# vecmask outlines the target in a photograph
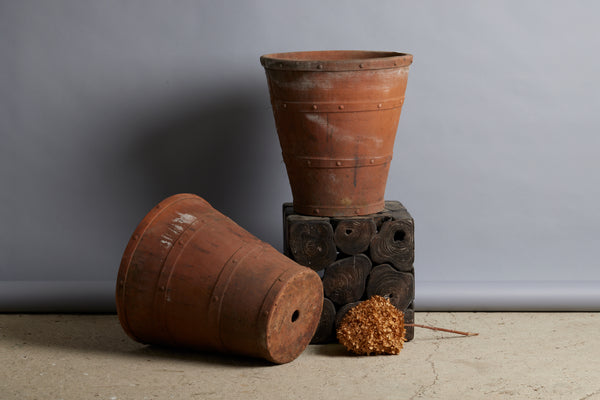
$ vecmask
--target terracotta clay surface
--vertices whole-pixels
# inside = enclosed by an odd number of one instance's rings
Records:
[[[260,357],[276,363],[285,363],[293,360],[306,348],[316,330],[323,302],[323,291],[320,278],[315,272],[292,261],[252,235],[213,208],[203,198],[190,194],[180,194],[168,198],[152,209],[135,230],[123,255],[117,281],[116,298],[117,310],[121,324],[130,337],[143,343],[188,347],[198,349],[208,349]]]
[[[364,215],[379,212],[384,208],[384,193],[397,129],[405,94],[409,66],[412,62],[412,55],[392,52],[356,51],[314,51],[262,55],[260,61],[265,68],[278,135],[293,195],[294,209],[297,213],[318,216],[343,216]]]

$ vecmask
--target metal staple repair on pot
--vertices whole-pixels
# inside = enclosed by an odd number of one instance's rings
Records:
[[[308,215],[335,216],[368,215],[384,209],[384,194],[397,129],[405,94],[409,66],[412,62],[412,55],[403,53],[367,51],[318,51],[269,54],[261,57],[261,63],[265,68],[278,135],[292,191],[295,212]]]

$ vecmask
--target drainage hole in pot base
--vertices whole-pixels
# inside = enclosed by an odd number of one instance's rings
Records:
[[[296,321],[299,317],[299,310],[295,310],[292,315],[291,317],[291,321],[292,323]]]

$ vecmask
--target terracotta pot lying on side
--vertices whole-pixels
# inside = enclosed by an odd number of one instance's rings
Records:
[[[296,264],[269,245],[259,240],[213,208],[203,198],[190,194],[179,194],[162,201],[146,215],[133,234],[124,253],[118,275],[116,293],[117,310],[122,327],[134,339],[143,343],[215,350],[263,358],[276,363],[285,363],[294,360],[308,345],[317,327],[323,302],[323,291],[320,278],[314,271]]]

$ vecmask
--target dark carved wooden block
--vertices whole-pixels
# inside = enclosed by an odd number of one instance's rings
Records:
[[[365,291],[366,281],[371,269],[372,264],[368,257],[363,254],[347,257],[336,261],[324,269],[323,282],[324,295],[337,305],[343,305],[357,301],[361,299]]]
[[[373,268],[368,278],[368,283],[366,287],[366,294],[367,298],[377,295],[388,298],[393,305],[400,310],[405,310],[413,302],[415,294],[414,291],[414,279],[413,274],[399,271],[387,264],[382,264]]]
[[[336,338],[335,333],[335,327],[336,309],[332,301],[327,298],[324,298],[323,308],[320,320],[316,331],[311,341],[312,344],[321,344],[334,342]]]
[[[405,314],[405,324],[414,323],[414,298],[415,294],[414,275],[414,222],[411,216],[399,201],[386,201],[384,210],[378,213],[365,216],[334,218],[298,215],[294,212],[292,203],[285,203],[283,207],[284,237],[284,253],[297,262],[318,271],[322,275],[325,298],[323,314],[312,343],[325,343],[335,340],[335,330],[348,310],[373,295],[380,295],[389,298],[391,303]],[[406,327],[406,340],[414,339],[414,327]]]
[[[373,218],[355,218],[353,219],[332,220],[335,227],[334,240],[336,245],[340,252],[350,255],[355,255],[366,251],[369,247],[372,238],[377,229]]]
[[[338,309],[335,318],[334,324],[336,331],[339,326],[343,318],[348,311],[352,308],[356,306],[361,303],[361,301],[357,301],[355,302],[349,303],[343,306]]]
[[[287,217],[288,229],[287,243],[291,257],[299,263],[315,270],[320,270],[326,267],[336,260],[337,252],[333,237],[334,237],[333,229],[328,218],[311,217],[292,214]]]
[[[402,213],[402,210],[398,210],[392,213],[392,220],[383,220],[380,229],[373,237],[370,244],[370,254],[373,262],[378,264],[385,263],[389,263],[398,270],[406,272],[411,271],[414,261],[414,222],[408,213]],[[402,218],[395,218],[399,216]]]
[[[404,310],[404,314],[405,324],[414,324],[415,321],[414,316],[414,306],[412,303],[408,308]],[[409,326],[411,327],[405,327],[406,332],[405,333],[405,337],[406,341],[410,341],[414,339],[414,326]]]

